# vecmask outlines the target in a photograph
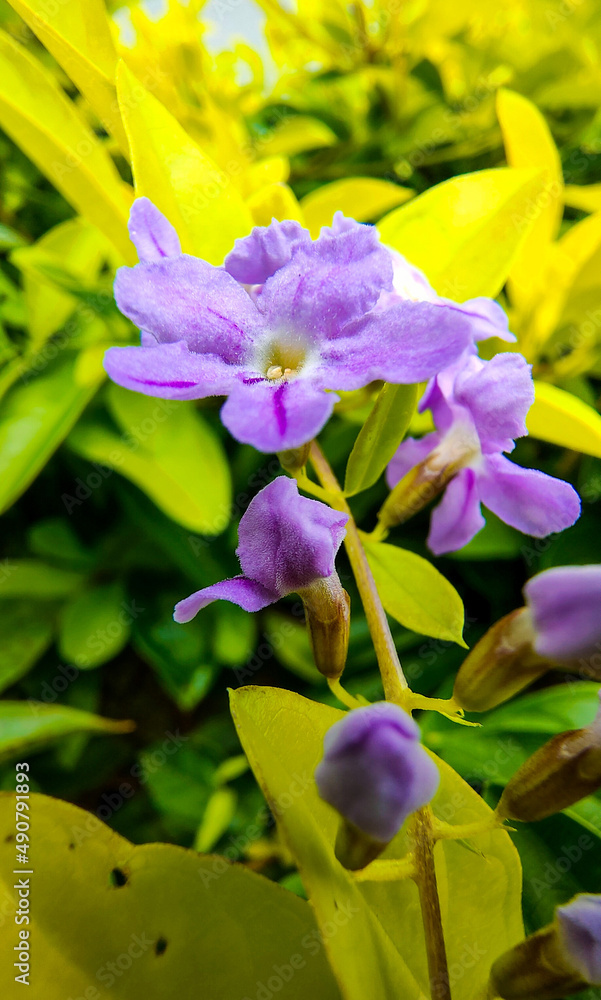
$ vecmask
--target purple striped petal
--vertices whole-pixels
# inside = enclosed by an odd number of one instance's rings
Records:
[[[220,357],[210,354],[200,355],[190,351],[184,343],[158,345],[151,347],[111,347],[104,356],[104,367],[111,379],[125,388],[152,396],[173,399],[188,400],[214,395],[226,395],[239,379],[240,369],[223,361]]]
[[[580,514],[580,500],[576,492],[570,484],[533,469],[522,468],[501,455],[484,456],[482,472],[479,476],[480,499],[485,506],[512,527],[535,537],[544,537],[552,533],[562,531],[574,524]]]
[[[130,238],[136,248],[140,261],[146,263],[158,261],[166,257],[174,257],[181,254],[181,247],[178,235],[172,225],[153,203],[147,197],[140,197],[134,201],[131,208],[128,226]]]
[[[389,253],[378,241],[377,232],[371,227],[358,225],[334,237],[319,238],[316,242],[298,247],[291,261],[275,273],[265,284],[257,303],[269,326],[302,332],[316,342],[339,335],[346,324],[362,316],[376,304],[382,290],[392,285],[392,265]]]
[[[357,389],[377,379],[406,384],[424,381],[452,363],[471,343],[471,327],[468,319],[459,312],[429,303],[399,302],[383,310],[374,310],[362,319],[346,328],[340,336],[323,345],[321,353],[324,364],[329,367],[326,384],[328,388],[346,390]]]
[[[288,382],[284,381],[253,380],[241,381],[233,388],[221,411],[221,420],[233,436],[243,443],[249,444],[266,453],[276,452],[299,447],[314,437],[322,428],[331,414],[338,397],[313,386],[308,378],[299,378]]]
[[[184,341],[192,351],[214,353],[229,362],[240,362],[246,357],[254,341],[263,331],[263,324],[259,313],[244,289],[226,272],[192,256],[182,255],[147,264],[140,264],[132,268],[123,267],[118,270],[115,285],[115,296],[119,309],[140,328],[152,333],[161,344]]]
[[[242,575],[234,578],[228,579],[199,590],[177,604],[174,611],[174,620],[178,623],[186,623],[193,619],[200,610],[216,600],[226,600],[236,604],[248,612],[256,612],[277,601],[279,597],[268,590],[259,583]]]

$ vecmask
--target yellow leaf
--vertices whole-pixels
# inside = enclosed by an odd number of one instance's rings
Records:
[[[510,291],[514,305],[525,312],[538,297],[544,274],[547,250],[558,233],[563,211],[563,178],[560,158],[552,136],[544,118],[538,109],[526,98],[510,90],[501,89],[497,96],[497,113],[502,132],[508,165],[518,168],[537,168],[541,170],[544,178],[544,187],[533,203],[532,210],[534,221],[510,271]]]
[[[142,86],[122,62],[118,70],[117,86],[122,114],[129,140],[137,196],[148,196],[166,216],[178,232],[184,252],[195,254],[214,264],[221,264],[237,237],[245,236],[252,227],[252,217],[230,179],[192,140],[164,106]]]
[[[289,156],[309,150],[335,145],[338,141],[336,134],[321,120],[310,116],[294,115],[284,119],[270,137],[268,151],[270,156],[280,155]]]
[[[526,421],[529,434],[542,440],[601,458],[601,415],[586,403],[565,390],[551,384],[535,381],[536,398],[527,416]]]
[[[280,221],[287,219],[296,220],[304,224],[304,217],[302,209],[292,190],[286,183],[273,183],[262,187],[248,199],[247,206],[252,214],[254,224],[258,226],[268,226],[274,218]]]
[[[106,130],[115,137],[124,155],[128,152],[127,140],[118,107],[114,82],[117,58],[111,35],[106,9],[103,0],[63,0],[51,4],[46,0],[9,0],[9,2],[53,56],[87,99]]]
[[[31,987],[24,992],[33,1000],[101,1000],[164,1000],[169,997],[184,1000],[236,1000],[274,996],[282,987],[281,1000],[340,1000],[309,904],[274,882],[224,858],[199,853],[171,844],[132,844],[103,823],[96,815],[61,800],[31,793],[31,866],[35,873],[36,912],[29,929],[32,961]],[[12,977],[19,931],[13,921],[19,902],[15,874],[15,793],[1,792],[0,797],[0,888],[5,925],[0,946],[0,960]],[[135,786],[126,781],[97,814],[106,816],[129,800]],[[252,843],[252,827],[248,824],[236,843]],[[187,737],[168,734],[173,753]],[[4,991],[5,1000],[17,1000],[19,985]],[[273,994],[266,985],[276,983]],[[28,703],[21,703],[31,717]]]
[[[502,168],[481,171],[455,177],[440,184],[385,216],[377,226],[384,242],[405,255],[411,263],[423,269],[439,294],[460,302],[476,296],[495,297],[503,286],[532,223],[529,214],[532,205],[543,188],[544,180],[540,171]]]
[[[133,261],[135,257],[127,235],[126,225],[131,195],[103,146],[84,122],[74,105],[67,98],[50,73],[25,50],[4,33],[0,33],[0,125],[82,216],[98,227],[126,260]]]
[[[343,713],[285,690],[266,687],[244,687],[230,692],[232,714],[245,752],[295,859],[318,921],[324,933],[324,944],[345,1000],[389,1000],[396,997],[406,1000],[421,1000],[430,995],[421,916],[416,885],[409,879],[391,882],[356,882],[337,862],[333,850],[339,819],[334,810],[319,798],[313,776],[322,755],[326,730],[343,717]],[[444,841],[435,848],[438,885],[449,963],[453,1000],[475,1000],[483,997],[492,960],[523,937],[521,914],[521,875],[519,858],[507,833],[498,830],[469,841],[474,851],[457,842]],[[436,758],[442,781],[432,804],[436,817],[455,824],[491,821],[492,812],[480,796],[442,761]],[[403,858],[411,848],[404,828],[384,851],[384,859]],[[333,919],[338,929],[335,934],[326,932]],[[348,923],[342,919],[345,911],[354,913]]]
[[[363,177],[341,179],[322,186],[305,196],[301,202],[307,225],[313,238],[316,239],[322,226],[327,226],[331,224],[334,213],[339,210],[344,214],[361,222],[370,222],[378,219],[385,213],[402,204],[411,198],[415,192],[385,180]]]
[[[601,209],[601,184],[582,185],[566,185],[564,189],[564,201],[567,206],[591,213]]]

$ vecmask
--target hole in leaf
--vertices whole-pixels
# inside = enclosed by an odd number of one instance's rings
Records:
[[[164,937],[161,937],[156,941],[154,950],[156,955],[159,956],[163,954],[166,950],[168,943]]]
[[[113,887],[122,887],[126,885],[128,881],[128,877],[126,873],[120,868],[115,867],[110,874],[110,882]]]

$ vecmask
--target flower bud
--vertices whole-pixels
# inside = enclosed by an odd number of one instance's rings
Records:
[[[324,742],[324,756],[316,771],[315,777],[320,796],[337,810],[344,820],[336,845],[337,858],[347,867],[355,870],[363,867],[376,857],[394,837],[410,814],[431,800],[439,784],[439,770],[419,742],[419,728],[412,718],[399,707],[390,703],[383,702],[350,711],[327,732]]]
[[[580,894],[569,903],[557,909],[556,914],[559,936],[564,954],[586,983],[593,985],[601,985],[601,894]]]
[[[524,588],[524,594],[531,613],[535,635],[534,646],[537,653],[569,668],[585,668],[587,659],[591,661],[587,675],[601,680],[601,671],[598,664],[601,647],[601,566],[597,565],[558,567],[540,573],[528,581]]]
[[[533,934],[499,957],[492,966],[488,996],[512,1000],[558,1000],[584,989],[589,985],[601,985],[601,895],[583,894],[574,898],[569,904],[557,908],[554,923]]]
[[[320,579],[298,591],[304,606],[306,622],[316,667],[325,676],[336,681],[344,670],[348,650],[350,623],[350,600],[348,594],[342,587],[337,574],[334,570],[329,577]]]
[[[498,806],[498,813],[505,818],[530,822],[540,820],[560,811],[601,788],[601,708],[591,725],[583,729],[570,731],[555,736],[526,761],[506,786]]]
[[[551,664],[533,650],[534,632],[530,613],[527,608],[520,608],[504,617],[494,624],[470,652],[462,664],[455,681],[453,699],[466,711],[485,711],[494,707],[511,697],[547,671]]]

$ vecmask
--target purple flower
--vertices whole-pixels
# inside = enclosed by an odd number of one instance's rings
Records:
[[[523,590],[530,613],[535,636],[532,644],[539,655],[559,662],[590,657],[601,650],[601,565],[556,567],[540,573],[528,581]]]
[[[319,794],[356,828],[380,843],[386,844],[394,837],[410,814],[431,800],[439,784],[439,770],[419,742],[419,728],[412,718],[399,707],[391,703],[382,702],[351,711],[327,732],[324,741],[324,756],[315,773]]]
[[[258,611],[289,593],[300,591],[335,575],[334,560],[345,535],[347,515],[333,510],[319,502],[299,495],[296,483],[283,475],[275,479],[254,497],[239,524],[239,544],[236,552],[241,565],[242,575],[203,588],[177,604],[174,615],[176,622],[188,622],[203,608],[215,600],[225,599],[250,612]]]
[[[446,488],[443,499],[433,512],[428,544],[436,555],[463,548],[485,524],[479,505],[484,505],[506,523],[529,535],[540,537],[568,528],[580,515],[580,503],[577,493],[569,484],[538,471],[517,466],[501,453],[513,451],[515,438],[526,434],[525,417],[535,397],[530,369],[522,355],[512,353],[498,354],[488,362],[467,351],[460,359],[430,382],[419,409],[431,408],[437,430],[418,441],[410,438],[403,442],[388,467],[387,479],[392,488],[417,466],[421,466],[421,486],[430,482]]]
[[[579,894],[568,904],[557,908],[556,913],[560,940],[566,958],[587,984],[601,985],[601,895],[587,894]]]
[[[118,271],[115,286],[116,304],[142,330],[142,347],[112,347],[105,356],[105,368],[112,379],[127,388],[153,396],[180,399],[227,395],[220,417],[235,438],[266,452],[296,449],[316,435],[326,422],[338,397],[330,390],[353,390],[377,379],[410,384],[428,378],[451,363],[473,341],[469,317],[435,302],[392,301],[385,307],[377,305],[383,292],[392,291],[393,269],[389,251],[380,244],[375,228],[348,221],[324,231],[315,242],[296,221],[274,222],[268,227],[258,227],[247,237],[238,241],[221,268],[181,252],[175,230],[147,198],[133,202],[129,231],[142,263]]]

